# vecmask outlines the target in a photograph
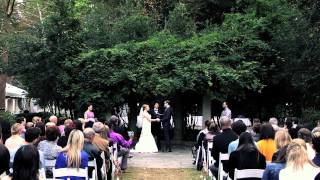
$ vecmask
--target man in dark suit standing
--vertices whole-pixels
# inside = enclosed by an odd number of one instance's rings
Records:
[[[170,101],[168,100],[167,99],[164,103],[164,107],[166,108],[163,116],[160,120],[160,121],[162,124],[164,132],[164,135],[166,147],[166,151],[171,152],[172,152],[170,138],[170,130],[172,127],[170,120],[173,115],[173,110],[170,105]]]
[[[155,138],[157,146],[159,151],[161,150],[161,123],[157,121],[153,121],[151,124],[151,129],[152,133]],[[157,101],[154,105],[154,108],[150,110],[151,118],[152,119],[160,119],[161,113],[160,114],[159,104]]]

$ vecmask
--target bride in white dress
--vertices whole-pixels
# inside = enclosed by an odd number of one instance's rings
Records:
[[[135,152],[158,152],[158,149],[154,138],[151,132],[151,122],[154,121],[158,121],[158,119],[151,119],[151,115],[148,112],[150,109],[149,105],[145,104],[144,104],[140,112],[140,115],[142,119],[142,129],[140,137],[138,142],[135,147]]]

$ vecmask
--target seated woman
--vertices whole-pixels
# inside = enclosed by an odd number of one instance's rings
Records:
[[[63,168],[81,168],[83,169],[88,167],[88,157],[87,153],[82,150],[83,149],[84,141],[84,137],[83,133],[79,130],[74,130],[70,133],[67,145],[58,156],[56,162],[55,167],[56,169]],[[79,180],[84,178],[74,177],[64,177],[62,178],[66,180],[66,179],[70,178],[70,180]]]
[[[274,139],[275,135],[275,132],[273,127],[270,123],[266,123],[261,126],[260,135],[260,139],[257,143],[260,153],[264,155],[266,159],[266,161],[271,162],[273,154],[276,152],[276,147]]]
[[[13,172],[11,175],[4,178],[1,178],[1,180],[36,180],[43,179],[39,177],[39,153],[37,149],[34,145],[25,145],[21,147],[20,147],[16,153],[14,158],[13,167]]]
[[[75,127],[70,126],[66,126],[64,130],[64,135],[61,136],[58,140],[57,145],[63,148],[66,147],[68,140],[69,136],[71,132],[74,128]]]
[[[317,176],[320,171],[320,169],[318,168],[310,161],[308,156],[306,142],[305,144],[304,140],[299,139],[295,139],[288,145],[287,154],[287,162],[286,167],[282,170],[280,172],[279,179],[284,180],[293,180],[298,179],[313,180]]]
[[[1,161],[0,166],[0,179],[2,179],[6,177],[9,172],[10,155],[10,154],[7,148],[2,144],[0,144],[0,163]]]
[[[211,123],[208,129],[208,133],[205,136],[203,142],[204,140],[204,148],[207,149],[208,142],[213,142],[213,138],[218,134],[220,133],[220,129],[219,129],[218,125],[214,124],[216,123]],[[213,147],[208,147],[211,148]]]
[[[279,180],[279,174],[281,170],[285,168],[286,162],[286,153],[288,145],[284,147],[277,151],[277,155],[276,159],[273,160],[272,163],[267,164],[267,166],[265,170],[263,175],[262,180]]]
[[[232,180],[234,177],[234,173],[235,169],[240,169],[238,170],[245,169],[265,169],[266,165],[266,161],[264,156],[259,152],[250,133],[246,132],[245,132],[240,135],[239,139],[239,143],[238,147],[235,151],[230,154],[229,162],[228,163],[228,167],[227,171],[229,172],[229,176]],[[258,179],[260,178],[245,178],[241,180],[253,180]]]
[[[290,135],[287,130],[281,129],[277,131],[275,135],[275,142],[277,151],[273,154],[272,158],[272,162],[276,161],[281,149],[285,148],[289,144],[290,144],[292,140]]]
[[[57,145],[57,139],[60,134],[59,131],[60,130],[56,128],[58,127],[48,127],[45,131],[46,140],[40,142],[38,146],[38,149],[44,153],[44,158],[49,160],[53,160],[57,158],[58,153],[62,151],[62,149],[61,147]]]

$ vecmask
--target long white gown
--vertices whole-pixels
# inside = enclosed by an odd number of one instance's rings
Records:
[[[151,115],[147,112],[143,112],[143,116],[142,129],[139,141],[138,142],[135,147],[135,152],[150,152],[148,153],[154,152],[158,152],[158,149],[154,138],[151,132],[151,124],[150,119],[151,121]]]

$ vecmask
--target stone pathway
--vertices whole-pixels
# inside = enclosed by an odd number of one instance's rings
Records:
[[[169,152],[147,153],[132,153],[133,157],[128,160],[128,166],[130,167],[145,168],[196,168],[194,167],[196,166],[192,165],[193,160],[191,152],[191,147],[183,146],[178,146],[180,147],[175,146],[174,148],[173,146],[173,152],[169,153]]]

